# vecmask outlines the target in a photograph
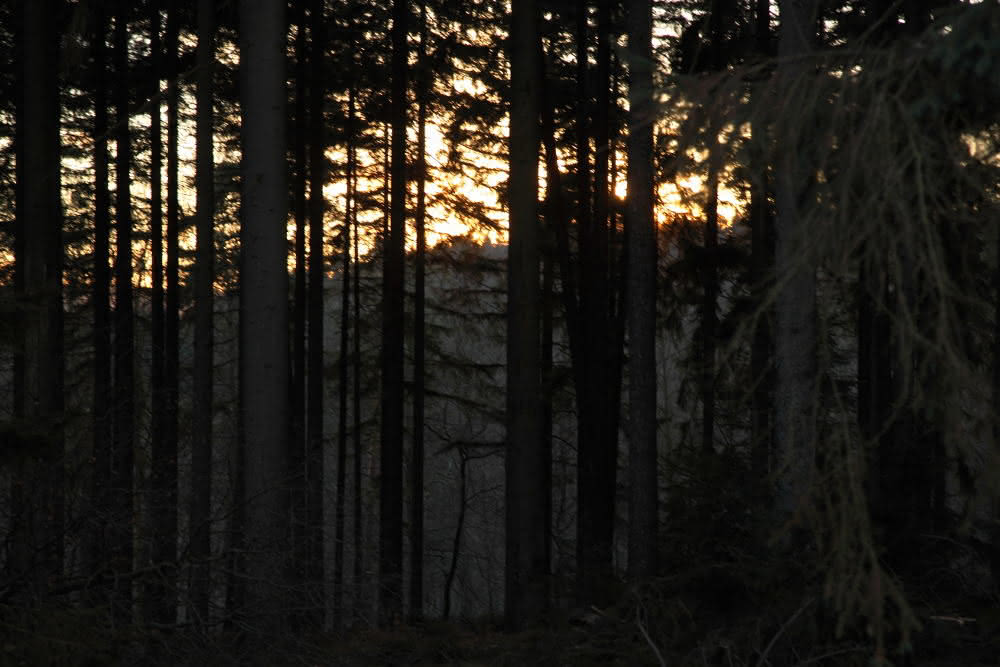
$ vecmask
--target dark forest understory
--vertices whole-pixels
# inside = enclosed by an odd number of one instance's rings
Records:
[[[1000,666],[1000,5],[959,0],[392,0],[18,0],[0,4],[0,665],[489,665]]]

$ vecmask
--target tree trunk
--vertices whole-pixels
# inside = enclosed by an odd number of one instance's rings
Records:
[[[416,234],[414,315],[413,436],[412,466],[413,478],[411,501],[410,542],[410,618],[414,621],[421,620],[423,612],[424,455],[425,349],[425,267],[426,237],[425,232],[427,168],[426,161],[426,136],[428,81],[430,76],[426,59],[427,22],[426,1],[420,3],[420,18],[416,92],[418,108],[417,131],[417,197],[415,227]]]
[[[281,0],[240,2],[240,38],[242,133],[241,315],[241,418],[243,445],[244,548],[246,576],[245,609],[281,613],[288,533],[285,479],[289,422],[287,399],[288,373],[288,291],[286,225],[288,202],[285,143],[285,3]]]
[[[653,123],[652,5],[650,0],[634,0],[627,7],[629,63],[629,101],[627,151],[627,177],[628,181],[627,222],[628,283],[626,304],[629,342],[629,498],[628,571],[632,580],[654,576],[657,572],[658,488],[657,482],[656,403],[656,280],[657,262],[656,229],[653,208]]]
[[[350,318],[351,267],[351,224],[356,204],[355,197],[356,180],[355,176],[356,162],[353,129],[355,109],[354,87],[348,93],[346,189],[345,198],[345,213],[342,231],[342,263],[343,279],[341,301],[340,353],[338,363],[338,429],[337,474],[335,516],[335,536],[333,614],[335,627],[343,627],[344,558],[345,547],[347,435],[348,431],[348,366]]]
[[[551,576],[552,550],[552,526],[553,516],[552,497],[554,492],[552,483],[553,403],[555,392],[554,347],[555,283],[555,254],[552,216],[549,211],[552,203],[549,199],[552,189],[547,187],[540,241],[541,277],[541,291],[539,304],[541,325],[540,370],[541,429],[539,445],[542,457],[542,486],[545,490],[543,500],[543,536],[545,552],[542,558],[546,565],[545,576]]]
[[[402,613],[402,531],[403,479],[402,475],[404,376],[404,263],[406,174],[407,80],[407,32],[408,6],[405,0],[393,0],[391,117],[392,121],[391,194],[390,229],[384,253],[382,339],[380,537],[379,561],[380,621],[383,626],[392,625],[400,621]]]
[[[39,445],[19,462],[15,483],[11,538],[11,564],[16,576],[23,576],[30,600],[41,599],[52,578],[61,575],[63,555],[63,493],[64,439],[62,431],[63,381],[61,192],[60,167],[60,114],[58,70],[58,33],[52,35],[49,30],[59,9],[57,1],[25,2],[21,7],[24,35],[21,42],[21,99],[18,106],[17,155],[19,167],[18,248],[19,298],[23,300],[21,319],[21,371],[18,385],[17,416],[25,427],[38,430]]]
[[[590,105],[586,68],[578,64],[578,86],[585,110],[578,112],[577,142],[579,195],[577,219],[579,245],[580,289],[579,297],[581,321],[577,330],[583,338],[577,350],[583,355],[573,359],[573,365],[580,369],[576,376],[578,437],[577,596],[581,603],[604,605],[611,599],[617,441],[618,405],[614,399],[620,388],[620,363],[615,348],[610,309],[611,285],[615,278],[609,274],[608,235],[608,169],[610,58],[610,8],[607,0],[598,3],[598,38],[595,104]],[[579,5],[577,47],[578,57],[587,57],[586,0]],[[595,144],[593,185],[589,179],[589,134],[592,129]]]
[[[452,541],[451,558],[445,577],[443,589],[442,618],[449,621],[451,614],[452,592],[460,558],[468,504],[467,490],[468,470],[469,457],[464,446],[460,446],[458,450],[460,458],[458,491],[459,503],[455,529]]]
[[[306,239],[307,127],[306,2],[299,2],[294,5],[297,30],[295,42],[295,83],[293,153],[294,157],[293,206],[295,223],[294,244],[295,255],[292,344],[292,361],[290,399],[291,415],[291,441],[288,455],[291,490],[291,524],[293,552],[291,570],[295,585],[305,584],[304,566],[306,562],[305,537],[306,486],[305,461],[306,331],[307,292],[306,271]]]
[[[361,271],[360,256],[359,226],[356,210],[352,210],[353,246],[355,272],[356,276],[353,286],[353,338],[352,417],[353,494],[352,505],[353,545],[354,557],[352,582],[354,591],[353,614],[356,619],[361,617],[361,609],[363,573],[362,483],[362,454],[361,387],[361,372],[362,368],[360,326],[361,319],[360,298],[360,275]],[[353,112],[350,117],[352,138],[354,133]]]
[[[93,542],[90,557],[91,574],[108,564],[107,515],[111,507],[111,490],[112,422],[110,395],[111,387],[111,317],[110,300],[111,278],[109,266],[110,196],[109,192],[107,68],[106,45],[107,18],[103,2],[95,7],[93,44],[94,98],[94,208],[94,277],[92,287],[94,366],[93,421],[94,427],[93,449],[94,469],[92,484],[92,506],[94,510]]]
[[[506,533],[505,623],[509,630],[520,630],[538,619],[546,608],[548,599],[548,571],[545,502],[545,459],[541,445],[542,426],[540,372],[539,268],[540,242],[537,216],[540,77],[538,61],[538,9],[534,0],[516,0],[512,3],[510,53],[511,73],[509,237],[507,327],[507,372]]]
[[[198,0],[198,16],[196,143],[197,186],[195,288],[194,392],[192,458],[192,492],[190,508],[190,546],[191,566],[189,591],[195,623],[207,624],[209,620],[210,578],[211,478],[213,430],[214,263],[214,155],[213,144],[214,0]]]
[[[167,104],[167,138],[166,155],[167,165],[166,250],[167,255],[164,330],[163,382],[164,387],[162,451],[159,456],[154,480],[161,503],[155,523],[156,527],[154,561],[174,565],[177,561],[177,542],[178,520],[177,512],[178,490],[177,456],[178,448],[179,340],[179,225],[180,211],[178,195],[179,183],[178,130],[179,89],[177,83],[178,73],[178,11],[175,4],[171,2],[167,16],[165,43],[168,61]],[[161,620],[165,623],[173,623],[176,618],[176,567],[168,567],[164,575],[167,589],[162,599]]]
[[[706,185],[707,197],[704,233],[704,259],[702,269],[703,300],[702,305],[701,391],[702,407],[702,452],[707,456],[714,453],[715,409],[716,341],[718,325],[717,304],[719,287],[717,262],[718,246],[718,210],[719,176],[721,158],[718,154],[720,149],[717,139],[716,120],[709,119],[708,175]]]
[[[150,522],[150,561],[161,568],[161,574],[148,582],[144,594],[145,618],[149,623],[167,623],[166,601],[174,588],[167,578],[173,567],[173,558],[166,559],[159,543],[164,539],[160,532],[165,503],[170,501],[163,491],[161,478],[173,464],[164,447],[165,388],[164,383],[164,333],[163,245],[162,157],[163,153],[160,85],[163,73],[163,57],[160,33],[161,27],[161,0],[154,0],[150,5],[150,45],[152,73],[150,91],[150,115],[151,255],[151,361],[150,378],[152,407],[150,417]]]
[[[132,278],[132,220],[129,171],[131,160],[131,149],[129,132],[128,15],[131,3],[119,0],[115,19],[114,42],[116,129],[116,208],[115,228],[117,239],[115,266],[115,295],[113,357],[114,363],[114,427],[112,465],[112,547],[115,551],[111,559],[113,571],[118,575],[130,573],[133,568],[133,500],[134,422],[134,332]],[[129,576],[119,578],[116,588],[116,604],[112,607],[122,621],[131,619],[132,583]]]
[[[995,222],[997,236],[996,263],[993,277],[994,297],[993,350],[992,389],[993,427],[992,431],[993,439],[993,457],[1000,457],[1000,221]],[[991,517],[994,527],[991,537],[991,543],[990,566],[996,592],[1000,592],[1000,492],[995,490],[991,499]]]
[[[756,309],[751,351],[751,456],[752,476],[758,490],[755,508],[759,511],[766,510],[769,496],[767,481],[771,472],[773,425],[773,309],[769,304],[769,292],[773,288],[774,254],[773,215],[770,201],[771,189],[767,163],[762,158],[766,130],[761,123],[752,124],[751,132],[754,149],[751,164],[753,179],[750,187],[751,249],[750,267],[752,299]],[[755,47],[758,58],[763,59],[770,57],[770,0],[757,0],[755,7]],[[762,529],[765,522],[757,524]]]
[[[24,154],[27,130],[24,87],[26,56],[26,3],[17,3],[14,10],[14,53],[16,60],[14,84],[19,93],[15,95],[15,186],[14,287],[17,298],[27,301],[25,238],[27,231],[26,184],[27,178],[26,159],[21,158]],[[29,540],[30,531],[28,506],[30,501],[24,484],[12,484],[10,491],[9,555],[6,564],[7,571],[17,576],[30,571],[32,550]],[[24,419],[26,396],[25,357],[25,340],[22,334],[17,337],[13,352],[13,414],[16,419]],[[13,468],[14,475],[20,479],[26,479],[30,471],[27,462],[18,461]],[[40,25],[32,28],[41,31]]]
[[[51,540],[42,553],[44,567],[53,577],[63,574],[65,565],[66,505],[66,489],[65,378],[66,368],[64,323],[65,317],[64,294],[64,259],[61,167],[62,163],[60,79],[60,34],[56,29],[54,41],[48,42],[46,68],[44,77],[46,177],[48,212],[45,240],[45,257],[48,267],[46,271],[48,359],[51,370],[50,384],[45,387],[51,401],[48,407],[52,426],[51,445],[43,476],[43,486],[47,494],[42,503],[44,518]],[[64,3],[60,0],[51,0],[50,23],[54,16],[61,26]],[[45,572],[39,572],[40,580]]]
[[[308,338],[307,439],[306,462],[307,486],[306,543],[308,549],[306,578],[311,592],[310,598],[317,607],[309,612],[318,627],[322,627],[326,597],[324,589],[324,514],[323,509],[324,489],[324,434],[323,421],[324,399],[324,318],[325,240],[324,217],[326,204],[322,189],[326,181],[325,154],[326,149],[324,107],[326,90],[325,81],[325,20],[322,0],[314,0],[310,6],[310,29],[311,33],[309,117],[310,129],[309,265],[308,286]]]
[[[811,175],[801,147],[787,140],[779,142],[776,169],[776,276],[780,287],[776,300],[775,358],[776,364],[775,408],[775,443],[778,471],[775,501],[776,518],[781,524],[789,521],[808,499],[812,484],[815,455],[815,410],[818,390],[816,357],[817,331],[816,278],[805,220],[799,201]],[[783,0],[780,4],[782,19],[779,52],[782,61],[777,72],[779,95],[788,104],[802,78],[810,75],[808,66],[802,59],[812,48],[815,19],[818,6],[816,0]]]
[[[892,356],[889,315],[887,308],[889,293],[884,270],[878,261],[869,264],[864,258],[859,273],[858,296],[858,368],[857,372],[858,392],[857,417],[860,432],[873,453],[869,460],[868,483],[869,500],[874,519],[879,523],[887,526],[894,521],[886,512],[886,496],[897,491],[882,485],[883,471],[881,454],[891,452],[890,423],[891,398],[893,393],[891,373]]]

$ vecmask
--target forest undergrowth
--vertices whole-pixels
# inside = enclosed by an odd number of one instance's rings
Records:
[[[359,623],[344,633],[288,628],[281,630],[228,618],[206,633],[182,626],[167,629],[109,626],[99,609],[0,606],[0,665],[337,665],[367,667],[391,665],[542,666],[651,665],[761,667],[820,665],[851,667],[925,665],[936,667],[983,667],[1000,664],[1000,600],[982,591],[975,574],[989,571],[979,555],[952,541],[929,539],[919,557],[927,564],[919,581],[900,579],[918,627],[906,637],[889,635],[879,648],[874,627],[855,623],[840,628],[829,585],[814,566],[818,555],[808,548],[778,563],[773,557],[730,548],[726,553],[683,553],[686,565],[677,567],[671,575],[620,589],[616,603],[606,608],[578,607],[551,610],[541,622],[520,633],[504,633],[501,619],[428,620],[379,629]]]

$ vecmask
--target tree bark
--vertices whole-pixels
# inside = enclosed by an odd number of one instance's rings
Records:
[[[166,394],[164,380],[164,345],[163,228],[162,165],[163,159],[161,82],[163,74],[163,55],[160,31],[162,6],[161,0],[154,0],[150,5],[150,44],[152,73],[150,91],[150,114],[151,256],[151,358],[150,381],[151,386],[150,461],[150,520],[151,540],[150,561],[161,568],[161,574],[148,582],[144,594],[145,617],[148,623],[168,623],[169,596],[173,594],[175,586],[172,581],[174,558],[161,544],[166,538],[161,531],[164,527],[164,504],[171,501],[163,486],[162,479],[174,463],[164,445],[164,427]]]
[[[767,163],[760,157],[766,144],[764,126],[757,122],[751,128],[755,159],[751,166],[754,176],[750,189],[751,245],[751,291],[757,312],[751,347],[751,378],[752,386],[751,419],[751,451],[753,478],[760,488],[759,508],[766,508],[766,481],[771,471],[773,424],[773,310],[768,304],[768,293],[773,288],[774,254],[773,216],[770,201],[771,187]],[[758,58],[764,59],[770,56],[770,0],[757,0],[755,7],[755,46]]]
[[[322,0],[314,0],[310,6],[310,28],[312,39],[310,58],[309,133],[310,137],[309,152],[310,186],[309,207],[308,334],[307,428],[306,472],[307,480],[306,544],[308,552],[306,577],[313,602],[321,601],[317,608],[309,612],[318,627],[322,626],[325,605],[324,544],[324,430],[323,419],[325,386],[324,359],[324,319],[325,237],[324,218],[326,206],[323,189],[326,179],[326,148],[324,111],[326,90],[325,67],[326,29]]]
[[[407,41],[408,6],[405,0],[393,0],[392,48],[391,141],[391,203],[389,236],[385,246],[383,275],[381,425],[380,545],[379,554],[380,623],[384,626],[400,622],[402,613],[402,541],[403,479],[402,475],[404,378],[404,259],[406,189],[407,65],[408,52]]]
[[[627,222],[628,283],[626,304],[628,324],[629,364],[629,495],[628,574],[634,580],[654,576],[657,571],[658,500],[656,426],[656,280],[657,262],[656,227],[653,212],[653,113],[652,6],[650,0],[632,0],[627,8],[629,63],[629,101],[627,151],[627,177],[628,181]]]
[[[779,142],[776,170],[776,277],[779,288],[776,300],[775,358],[776,366],[775,404],[775,445],[778,462],[777,487],[775,493],[776,519],[782,524],[790,520],[808,499],[812,484],[815,460],[815,410],[817,398],[817,316],[815,267],[811,259],[807,227],[800,202],[810,175],[803,148],[787,138]],[[779,96],[788,105],[802,78],[809,75],[809,69],[802,59],[812,48],[815,18],[818,7],[816,0],[782,0],[779,54],[782,60],[777,73]]]
[[[51,578],[61,575],[63,557],[64,467],[63,405],[62,224],[60,167],[59,36],[48,29],[60,9],[57,1],[25,2],[21,8],[22,27],[20,80],[22,97],[17,106],[17,155],[19,180],[17,246],[18,297],[24,301],[21,313],[17,415],[24,427],[37,431],[38,445],[19,460],[14,489],[10,560],[15,576],[23,576],[29,599],[34,601],[46,594]]]
[[[133,314],[132,219],[129,172],[131,160],[129,125],[128,18],[131,3],[120,0],[117,6],[114,34],[114,59],[116,82],[114,91],[116,115],[116,190],[115,227],[117,245],[115,263],[115,294],[113,355],[114,365],[114,426],[112,462],[112,547],[115,551],[111,558],[112,568],[116,574],[128,574],[133,568],[133,474],[134,452],[134,321]],[[121,620],[131,620],[131,577],[121,577],[116,586],[116,602],[112,608]]]
[[[177,462],[178,440],[179,354],[179,222],[181,213],[179,202],[179,167],[178,144],[179,127],[178,46],[179,19],[177,6],[171,2],[167,15],[165,42],[168,63],[167,102],[167,140],[166,151],[167,173],[166,230],[166,290],[165,295],[163,381],[164,388],[162,452],[159,458],[163,463],[156,469],[158,495],[161,499],[161,511],[156,520],[157,530],[154,560],[175,565],[177,560],[178,504],[178,475]],[[176,569],[168,571],[166,582],[168,589],[162,599],[162,620],[166,623],[173,623],[176,617]]]
[[[721,158],[718,154],[719,150],[715,119],[709,119],[708,173],[706,185],[707,197],[704,233],[704,259],[702,269],[703,300],[702,305],[701,393],[702,405],[702,449],[704,455],[709,456],[714,452],[715,410],[716,341],[718,324],[717,305],[719,287],[717,262],[718,248],[718,210],[719,176]]]
[[[460,558],[468,504],[467,489],[469,457],[464,446],[459,446],[458,451],[460,457],[458,493],[459,503],[454,534],[452,540],[450,562],[445,577],[443,589],[442,618],[449,621],[451,614],[452,592]]]
[[[346,477],[348,422],[348,378],[349,362],[350,300],[352,284],[351,271],[351,257],[352,243],[351,224],[356,204],[355,196],[356,180],[355,174],[356,164],[355,138],[353,134],[355,107],[354,87],[348,91],[347,146],[345,212],[342,234],[342,263],[343,279],[341,301],[340,353],[338,363],[338,435],[335,522],[334,580],[333,609],[334,625],[340,628],[343,624],[344,572],[346,501]]]
[[[295,6],[295,23],[297,27],[295,43],[295,83],[293,153],[294,157],[293,182],[293,207],[295,223],[294,244],[295,262],[292,337],[292,359],[290,399],[291,419],[291,438],[288,457],[291,489],[291,522],[293,553],[292,573],[296,586],[305,583],[306,550],[305,545],[306,530],[305,413],[306,379],[306,314],[307,310],[306,245],[307,200],[306,195],[307,171],[307,107],[306,2],[297,2]]]
[[[512,4],[510,49],[511,79],[509,214],[507,333],[507,447],[505,466],[506,546],[505,624],[510,631],[520,630],[539,618],[547,606],[548,567],[545,528],[546,489],[545,459],[541,442],[542,428],[540,376],[539,245],[537,168],[538,164],[540,83],[538,57],[538,9],[534,0],[515,0]]]
[[[597,50],[595,100],[591,105],[586,62],[589,41],[586,16],[587,2],[582,0],[579,5],[577,44],[578,62],[578,84],[583,107],[577,117],[577,177],[580,191],[577,206],[580,288],[579,299],[581,320],[577,330],[582,339],[572,365],[580,369],[576,376],[578,439],[577,595],[580,603],[604,605],[612,598],[612,559],[617,452],[618,396],[621,379],[621,365],[616,346],[611,315],[611,293],[615,277],[610,275],[608,220],[608,182],[610,55],[610,8],[608,0],[598,2]],[[595,142],[593,184],[589,170],[591,133]]]
[[[426,59],[427,21],[426,0],[420,3],[420,15],[416,94],[418,107],[417,130],[417,196],[415,225],[416,241],[414,291],[414,313],[413,438],[412,461],[413,476],[411,502],[410,541],[410,618],[414,621],[421,620],[423,612],[424,457],[425,349],[425,271],[426,237],[425,231],[427,170],[426,151],[427,99],[430,73]]]
[[[93,448],[94,470],[92,482],[92,505],[95,519],[90,567],[94,573],[108,562],[108,546],[104,538],[108,527],[106,518],[111,505],[112,418],[110,396],[111,386],[111,315],[110,300],[111,276],[109,267],[110,197],[109,189],[107,52],[106,43],[107,20],[104,4],[100,3],[95,9],[93,45],[94,95],[94,216],[94,277],[92,287],[94,366],[93,420],[94,428]]]
[[[886,496],[899,491],[883,485],[883,463],[881,455],[892,451],[890,414],[893,391],[891,366],[893,355],[891,347],[890,318],[887,308],[889,293],[884,271],[877,261],[870,263],[865,258],[859,272],[858,297],[858,368],[857,372],[858,392],[857,416],[860,433],[871,448],[872,455],[869,459],[868,482],[869,501],[874,520],[885,525],[893,523],[893,518],[886,511]]]
[[[285,64],[286,38],[285,3],[281,0],[245,0],[240,3],[240,32],[243,214],[241,228],[241,420],[243,443],[243,495],[245,516],[243,542],[246,572],[245,609],[281,613],[286,567],[288,501],[284,487],[289,427],[287,395],[283,389],[288,386],[288,287],[286,229],[287,208],[285,125]]]
[[[195,270],[194,390],[192,460],[192,492],[190,508],[190,543],[191,567],[189,592],[195,623],[205,624],[209,622],[210,577],[211,479],[213,431],[214,259],[214,153],[213,146],[214,0],[199,0],[197,8],[198,35],[197,58],[196,161],[196,228],[197,240]]]
[[[360,337],[361,330],[360,285],[360,256],[359,225],[356,210],[352,210],[352,217],[354,262],[356,278],[353,284],[353,336],[352,417],[353,496],[352,502],[353,548],[354,556],[352,581],[354,590],[353,613],[355,618],[361,618],[360,602],[362,598],[363,568],[362,485],[362,458],[361,379],[362,363]],[[352,137],[354,131],[353,112],[350,117]]]
[[[994,299],[993,345],[992,392],[993,426],[992,432],[993,438],[993,456],[1000,456],[1000,219],[994,223],[997,235],[996,264],[993,277]],[[992,499],[991,516],[995,526],[991,541],[990,566],[995,588],[1000,588],[1000,492],[994,491]]]

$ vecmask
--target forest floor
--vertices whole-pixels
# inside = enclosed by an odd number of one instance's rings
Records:
[[[60,649],[50,654],[35,642],[32,651],[18,641],[19,632],[0,632],[0,665],[126,665],[214,667],[231,665],[384,667],[391,666],[448,665],[467,667],[562,667],[667,665],[681,667],[785,667],[813,665],[843,666],[1000,667],[1000,605],[966,600],[937,609],[917,609],[922,628],[905,646],[889,641],[881,663],[872,640],[863,636],[835,638],[835,633],[820,626],[819,614],[809,614],[810,603],[788,612],[788,608],[708,614],[703,606],[679,598],[669,601],[672,611],[634,606],[553,614],[538,626],[519,633],[504,633],[497,624],[432,621],[385,630],[359,629],[340,635],[288,636],[251,649],[244,639],[231,641],[224,634],[198,638],[184,632],[150,635],[148,630],[133,634],[123,641],[120,633],[95,651],[97,636],[58,639],[49,632],[46,644]]]
[[[0,665],[102,666],[115,665],[218,667],[253,665],[276,667],[451,665],[469,667],[563,667],[668,665],[672,667],[787,667],[813,665],[836,667],[1000,667],[1000,598],[995,595],[970,595],[969,590],[924,578],[925,585],[908,587],[907,596],[919,628],[904,638],[886,631],[880,646],[873,620],[839,627],[837,615],[818,580],[805,581],[762,563],[759,568],[720,563],[693,567],[686,572],[648,583],[638,590],[623,589],[613,606],[555,610],[526,631],[506,634],[495,620],[467,621],[429,621],[387,629],[357,628],[338,634],[295,632],[262,623],[239,630],[234,622],[206,634],[180,628],[109,627],[101,611],[76,608],[21,608],[0,604]],[[880,622],[887,628],[899,627],[899,615],[888,605]],[[945,578],[955,581],[955,570]]]
[[[739,627],[691,627],[689,635],[676,637],[674,642],[659,644],[652,637],[657,630],[644,627],[633,613],[632,618],[597,611],[517,634],[506,634],[493,627],[435,622],[391,631],[367,631],[329,645],[329,661],[315,664],[374,666],[391,665],[454,665],[468,667],[557,666],[561,667],[666,665],[679,667],[717,665],[721,667],[817,665],[870,667],[874,665],[918,665],[932,667],[1000,667],[1000,608],[978,609],[975,616],[933,615],[922,618],[923,629],[904,653],[888,647],[880,664],[871,642],[829,638],[821,641],[811,630],[792,631],[791,624],[783,625],[766,637],[762,629],[767,625],[765,617],[745,618]]]

